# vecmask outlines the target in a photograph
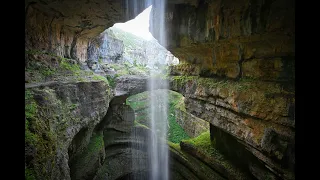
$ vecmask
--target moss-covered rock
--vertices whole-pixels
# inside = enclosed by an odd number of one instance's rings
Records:
[[[170,168],[174,173],[174,175],[179,174],[177,178],[188,179],[204,179],[202,180],[209,179],[226,179],[221,176],[213,169],[211,168],[207,165],[191,155],[181,150],[179,145],[178,144],[174,144],[169,142],[170,158]]]
[[[108,84],[110,83],[106,77],[96,74],[92,71],[83,69],[78,61],[73,59],[66,58],[49,53],[44,51],[33,50],[26,51],[27,60],[25,70],[26,79],[25,80],[26,83],[41,83],[54,81],[75,82],[86,82],[94,80],[102,80]]]
[[[104,161],[105,155],[103,136],[103,132],[94,132],[90,139],[90,142],[82,153],[72,158],[72,160],[69,160],[69,164],[70,170],[71,179],[84,179],[82,180],[88,179],[92,179],[95,175],[96,171],[101,167]]]
[[[216,78],[203,78],[195,76],[173,76],[171,80],[171,88],[181,93],[185,96],[185,106],[188,112],[208,122],[218,128],[230,134],[233,138],[246,144],[254,155],[276,171],[282,172],[286,175],[280,175],[278,176],[291,178],[291,176],[295,162],[291,160],[294,153],[295,122],[293,110],[295,106],[294,90],[285,87],[278,83],[270,82],[264,82],[253,79],[241,79],[236,81]]]
[[[184,140],[180,143],[181,150],[186,152],[198,158],[203,162],[207,164],[218,172],[222,174],[225,178],[230,179],[252,179],[254,178],[244,171],[240,169],[231,162],[225,158],[223,154],[222,154],[217,150],[215,146],[216,146],[215,139],[211,140],[210,132],[208,131],[203,133],[197,137],[192,139]]]
[[[108,85],[103,81],[89,81],[87,82],[52,82],[32,84],[26,84],[26,89],[25,93],[26,101],[25,140],[26,162],[26,176],[33,176],[37,179],[70,179],[68,161],[68,148],[76,134],[83,128],[93,129],[101,120],[106,114],[112,94],[109,94]]]

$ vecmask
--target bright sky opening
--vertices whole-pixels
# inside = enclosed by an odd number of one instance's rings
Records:
[[[113,26],[127,32],[131,33],[142,38],[146,40],[150,40],[154,38],[153,37],[151,33],[149,31],[149,22],[150,14],[152,7],[152,5],[147,8],[135,18],[125,23],[117,23]]]

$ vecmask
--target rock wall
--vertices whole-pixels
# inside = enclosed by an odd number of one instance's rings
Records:
[[[209,130],[209,122],[203,120],[187,112],[177,108],[176,110],[175,108],[175,115],[176,121],[184,130],[190,137],[196,137],[200,135],[202,133]]]
[[[167,6],[166,21],[168,48],[181,62],[187,63],[200,68],[199,75],[211,77],[216,76],[232,78],[250,77],[263,80],[280,81],[289,81],[293,82],[294,78],[295,44],[295,6],[294,1],[286,0],[245,0],[237,1],[223,0],[213,1],[199,0],[197,5],[189,3],[170,4]],[[152,32],[156,38],[159,27],[154,27]],[[152,20],[157,22],[157,16]],[[160,23],[153,23],[156,26]]]
[[[179,65],[170,67],[170,72],[173,77],[170,88],[181,93],[185,96],[186,110],[192,114],[209,122],[212,126],[212,136],[217,142],[219,148],[231,157],[240,161],[247,161],[244,166],[258,179],[268,178],[277,179],[294,179],[295,160],[294,156],[295,120],[294,116],[295,102],[295,92],[294,87],[295,73],[295,1],[285,0],[272,0],[268,1],[256,0],[247,0],[235,1],[223,0],[213,1],[201,0],[196,3],[172,1],[167,6],[166,25],[168,49],[181,61]],[[157,31],[151,31],[157,39]],[[156,26],[160,23],[153,23]],[[257,163],[261,160],[262,164]],[[237,152],[233,149],[239,149]]]
[[[185,102],[187,111],[196,116],[207,121],[212,125],[218,129],[211,132],[212,136],[219,142],[224,143],[224,147],[230,152],[236,154],[241,151],[235,151],[232,145],[232,141],[228,137],[228,141],[224,140],[223,135],[215,136],[215,133],[219,130],[230,136],[237,141],[244,145],[246,149],[258,159],[264,163],[264,168],[261,172],[272,174],[272,176],[284,179],[294,179],[295,155],[295,125],[294,110],[295,104],[294,91],[286,91],[281,85],[270,82],[262,82],[250,80],[230,81],[232,80],[220,80],[212,78],[204,78],[193,76],[184,77],[178,76],[174,76],[171,81],[170,85],[171,89],[181,93],[185,96]],[[252,162],[248,158],[246,161]],[[257,176],[258,179],[262,177]]]
[[[25,140],[26,178],[45,179],[70,179],[70,171],[68,163],[69,159],[69,153],[74,154],[78,151],[82,151],[89,143],[90,138],[94,128],[102,119],[106,114],[111,96],[108,85],[103,81],[91,81],[87,82],[54,82],[31,84],[26,84],[26,121]],[[72,143],[74,139],[79,132],[83,132],[81,136],[81,143]]]
[[[87,62],[89,66],[94,62],[97,63],[121,63],[123,59],[124,47],[123,41],[120,40],[116,38],[111,30],[107,29],[98,36],[94,38],[89,42],[88,51],[88,58]]]
[[[60,1],[44,1],[26,1],[25,4],[25,50],[35,50],[48,52],[60,56],[79,60],[80,62],[84,62],[87,58],[88,41],[92,38],[99,35],[103,31],[117,22],[123,22],[134,16],[126,16],[126,12],[131,11],[125,0],[116,1],[108,0],[104,1],[100,0],[94,1],[87,1],[83,0],[77,1],[66,0]]]

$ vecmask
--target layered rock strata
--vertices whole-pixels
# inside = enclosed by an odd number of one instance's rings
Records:
[[[185,96],[185,102],[187,111],[198,117],[207,121],[217,129],[211,132],[216,141],[224,143],[224,150],[228,149],[231,154],[238,154],[232,147],[232,139],[238,141],[252,154],[264,163],[264,170],[260,171],[271,173],[274,176],[286,179],[294,179],[295,153],[295,124],[294,111],[295,103],[294,92],[285,91],[279,84],[246,80],[235,81],[225,80],[219,80],[211,78],[191,77],[186,77],[174,76],[171,81],[171,89],[181,93]],[[219,130],[227,135],[217,135]],[[232,136],[227,140],[223,137],[230,135]],[[258,180],[260,175],[257,175]]]
[[[88,82],[58,82],[31,84],[26,84],[26,118],[25,145],[26,171],[28,176],[38,179],[70,179],[70,169],[68,163],[71,157],[67,154],[74,154],[83,150],[89,143],[94,128],[106,114],[111,97],[108,85],[103,81],[92,81]],[[73,143],[73,140],[80,131],[83,132],[81,142]]]

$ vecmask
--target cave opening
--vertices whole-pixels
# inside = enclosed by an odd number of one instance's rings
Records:
[[[109,79],[112,78],[123,75],[134,75],[149,76],[156,73],[153,71],[160,72],[156,74],[161,74],[168,75],[168,70],[169,66],[179,64],[179,59],[166,49],[164,40],[157,40],[150,31],[151,29],[154,14],[155,14],[153,5],[145,4],[146,8],[139,14],[135,18],[123,23],[117,23],[112,26],[101,33],[95,38],[90,41],[87,51],[88,56],[87,63],[88,67],[96,73],[106,75]],[[132,5],[133,7],[133,11],[136,12],[138,7],[136,0]]]
[[[151,179],[168,179],[169,175],[168,167],[169,163],[168,146],[166,142],[167,138],[168,110],[168,95],[167,91],[152,91],[160,86],[165,89],[169,89],[168,75],[169,77],[169,66],[178,64],[179,60],[171,52],[166,49],[165,20],[165,1],[146,1],[144,5],[145,9],[133,19],[124,23],[118,23],[104,31],[100,35],[89,42],[87,54],[88,54],[87,64],[90,69],[97,74],[104,76],[108,81],[111,87],[116,87],[116,78],[126,76],[135,75],[141,77],[148,77],[147,88],[150,94],[148,104],[150,108],[148,112],[151,122],[149,126],[151,130],[148,139],[147,147],[148,153],[148,164],[151,168],[150,173]],[[157,8],[157,17],[159,19],[159,35],[158,40],[154,37],[150,31],[153,21],[150,15],[154,16],[153,8]],[[137,2],[132,4],[134,13],[138,10],[135,9],[142,4]],[[137,165],[141,162],[132,162],[132,169],[136,166],[145,166],[143,165]],[[158,84],[159,77],[163,82]],[[139,149],[141,147],[132,147],[132,149]],[[142,153],[138,150],[136,156]],[[136,159],[132,157],[132,161]]]
[[[153,179],[280,179],[293,180],[295,176],[295,91],[294,87],[295,55],[294,21],[295,4],[286,0],[268,1],[261,0],[249,1],[172,0],[112,0],[82,1],[60,0],[59,1],[27,0],[25,6],[25,172],[25,179]],[[184,94],[174,99],[175,94],[169,90]],[[151,150],[161,157],[148,154]],[[150,156],[156,163],[149,163]]]

